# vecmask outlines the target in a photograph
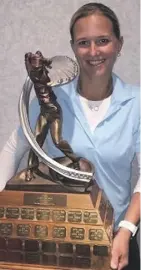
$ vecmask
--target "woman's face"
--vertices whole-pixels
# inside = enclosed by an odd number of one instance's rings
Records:
[[[97,76],[108,75],[112,72],[113,66],[120,51],[122,47],[122,37],[120,41],[116,37],[113,30],[112,22],[106,17],[98,13],[82,18],[78,19],[74,26],[74,41],[71,45],[75,55],[80,67],[80,71],[84,74],[86,74],[91,77],[92,76]]]

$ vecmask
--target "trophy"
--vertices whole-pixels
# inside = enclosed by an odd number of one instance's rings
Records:
[[[23,87],[19,103],[19,112],[21,124],[24,133],[31,147],[28,157],[27,168],[16,174],[8,183],[4,191],[0,193],[0,265],[1,269],[13,270],[40,269],[82,269],[110,270],[110,255],[113,233],[113,209],[105,194],[98,186],[94,178],[94,169],[91,163],[83,157],[78,157],[73,151],[69,143],[62,138],[62,125],[63,117],[61,108],[53,91],[52,87],[59,86],[71,82],[78,74],[78,67],[75,61],[66,56],[56,56],[49,59],[44,57],[39,50],[34,54],[28,52],[25,56],[25,63],[28,76]],[[40,107],[40,113],[37,120],[34,135],[31,129],[28,115],[29,99],[33,84]],[[52,159],[42,149],[44,142],[49,131],[51,135],[53,143],[65,156]]]

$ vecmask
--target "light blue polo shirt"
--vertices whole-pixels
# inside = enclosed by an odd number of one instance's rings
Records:
[[[103,189],[112,205],[114,209],[115,217],[115,227],[117,227],[119,221],[123,219],[131,197],[131,166],[135,153],[140,151],[139,142],[139,118],[140,114],[139,109],[139,88],[125,83],[114,74],[113,75],[114,90],[111,99],[111,104],[103,121],[101,121],[93,132],[91,130],[84,114],[76,88],[77,82],[77,78],[72,82],[61,87],[55,87],[54,90],[58,101],[62,108],[63,114],[63,120],[62,135],[63,139],[68,141],[74,151],[78,156],[86,158],[94,164],[95,168],[95,178],[99,186]],[[53,158],[64,155],[53,144],[50,134],[49,134],[46,140],[48,152],[48,155]]]

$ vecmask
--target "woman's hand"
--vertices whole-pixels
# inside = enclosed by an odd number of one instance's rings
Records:
[[[124,267],[128,265],[129,246],[130,236],[131,238],[131,233],[128,229],[122,228],[120,228],[115,237],[113,240],[112,250],[111,255],[111,268],[113,269],[120,270],[124,268]]]

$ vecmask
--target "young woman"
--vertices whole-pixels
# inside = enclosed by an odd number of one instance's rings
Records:
[[[83,157],[89,160],[94,164],[96,172],[95,177],[100,187],[104,190],[113,206],[115,214],[115,229],[116,235],[113,241],[111,268],[114,269],[139,270],[139,258],[138,249],[135,237],[130,237],[136,233],[136,226],[139,221],[139,180],[131,199],[131,167],[133,159],[135,155],[139,156],[139,88],[125,83],[113,73],[113,67],[121,51],[123,43],[123,38],[120,33],[120,29],[118,19],[112,10],[103,4],[97,3],[89,3],[78,9],[73,16],[70,23],[71,45],[80,68],[79,76],[73,81],[68,84],[53,89],[56,95],[63,112],[63,138],[68,141],[73,150],[78,156]],[[0,161],[2,174],[0,186],[2,190],[7,182],[16,172],[20,161],[24,154],[29,148],[29,146],[22,132],[20,127],[16,132],[15,130],[1,153]],[[63,155],[52,142],[50,135],[48,135],[46,140],[48,155],[53,158]],[[37,105],[31,107],[31,121],[33,125],[38,114]]]

